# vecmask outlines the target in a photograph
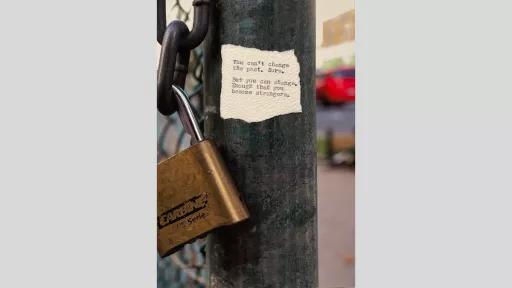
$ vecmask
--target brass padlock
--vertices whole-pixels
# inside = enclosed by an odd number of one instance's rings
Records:
[[[192,146],[157,164],[157,192],[158,228],[157,243],[159,255],[164,257],[177,251],[184,245],[220,226],[235,224],[250,217],[247,209],[242,201],[231,177],[213,141],[204,139],[187,96],[181,88],[172,85],[179,107],[178,112],[185,129],[191,136],[191,142]]]

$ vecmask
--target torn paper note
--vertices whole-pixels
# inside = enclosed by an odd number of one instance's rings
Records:
[[[240,119],[249,122],[258,122],[283,114],[302,112],[300,97],[301,88],[299,75],[300,67],[297,58],[292,50],[282,52],[261,50],[228,44],[222,46],[222,84],[220,100],[220,116],[225,119],[232,118]]]

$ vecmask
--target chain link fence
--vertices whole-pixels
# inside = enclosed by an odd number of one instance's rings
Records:
[[[158,288],[200,288],[207,287],[206,250],[206,239],[199,239],[193,243],[187,245],[180,251],[168,257],[162,259],[158,256],[157,277]],[[179,118],[175,113],[170,116],[164,116],[158,113],[157,126],[158,132],[158,141],[157,145],[158,161],[162,160],[189,146],[190,138],[185,132]],[[189,93],[192,104],[196,111],[200,125],[203,123],[203,107],[202,103],[203,93],[203,83],[202,79],[203,65],[203,54],[202,47],[200,46],[191,51],[190,61],[185,90]],[[174,20],[182,20],[191,28],[193,16],[192,0],[183,1],[181,0],[166,0],[167,18],[168,22]]]

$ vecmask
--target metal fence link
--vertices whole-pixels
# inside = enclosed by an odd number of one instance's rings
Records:
[[[157,256],[158,260],[157,273],[157,284],[158,288],[200,288],[207,287],[206,281],[207,277],[206,260],[206,243],[205,239],[200,239],[192,243],[187,245],[180,251],[170,256],[163,259]],[[176,113],[170,116],[164,116],[158,113],[157,124],[158,140],[157,145],[158,161],[162,160],[189,146],[190,137],[186,134]],[[202,47],[200,46],[191,51],[191,54],[185,90],[189,93],[192,104],[196,111],[201,125],[204,119],[202,102],[203,94],[203,83],[202,79],[203,65],[203,56]],[[166,0],[167,18],[167,22],[178,19],[184,21],[190,28],[193,15],[192,0]]]

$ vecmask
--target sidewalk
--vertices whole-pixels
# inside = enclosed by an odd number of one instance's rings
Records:
[[[318,231],[319,263],[319,288],[337,288],[354,287],[354,232],[354,215],[355,211],[354,207],[355,203],[354,192],[354,170],[349,168],[332,168],[319,162],[318,167]]]

